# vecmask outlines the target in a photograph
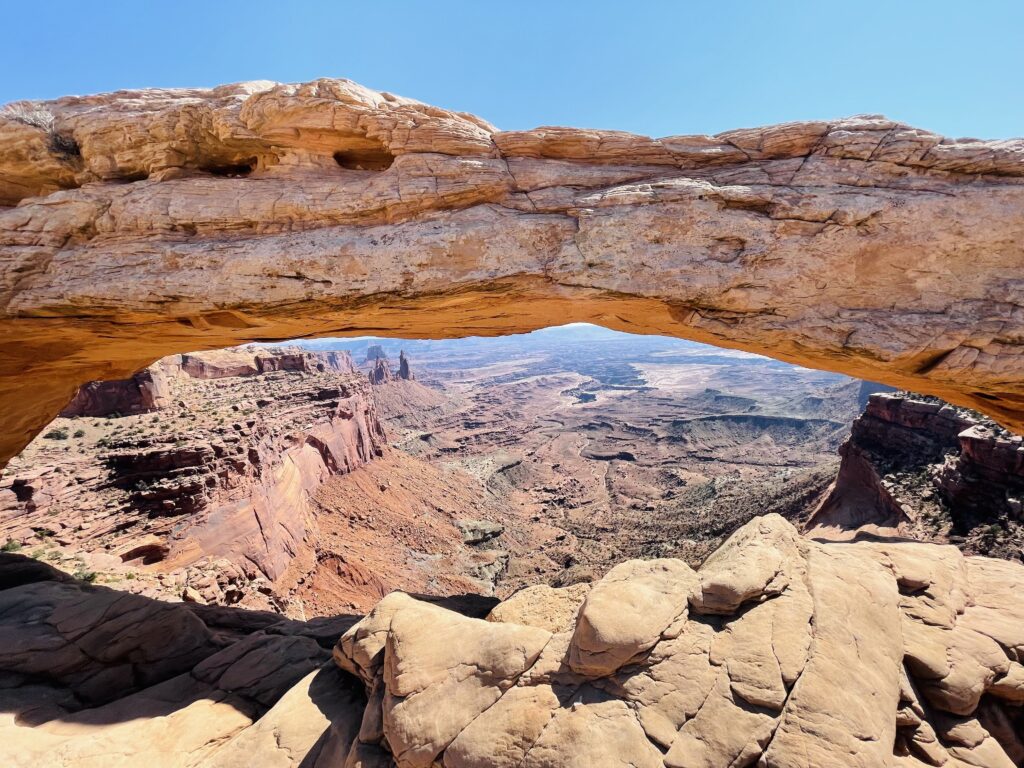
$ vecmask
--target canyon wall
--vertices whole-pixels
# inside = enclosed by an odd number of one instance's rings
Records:
[[[160,563],[160,571],[182,570],[200,562],[216,562],[215,582],[226,571],[237,576],[228,581],[279,581],[289,569],[312,569],[317,529],[310,504],[311,496],[328,477],[347,473],[384,454],[387,443],[367,381],[344,352],[312,353],[292,349],[272,350],[245,348],[168,357],[127,380],[104,382],[105,399],[89,398],[91,419],[64,420],[56,430],[77,446],[75,456],[48,453],[15,465],[0,484],[0,539],[33,544],[45,535],[148,564]],[[123,420],[137,402],[138,381],[160,381],[164,393],[151,418]],[[211,581],[209,599],[223,599]],[[80,391],[96,392],[89,384]]]
[[[1024,559],[1024,441],[976,412],[946,404],[937,399],[904,393],[871,395],[864,413],[854,421],[850,436],[841,449],[842,460],[839,473],[829,493],[812,515],[808,525],[812,535],[831,536],[867,531],[903,534],[917,539],[954,542],[968,553],[996,555],[1011,559]]]
[[[503,334],[574,321],[715,343],[936,395],[984,411],[1012,429],[1024,429],[1022,265],[1024,261],[1024,141],[952,140],[877,116],[786,124],[706,136],[643,137],[620,132],[562,128],[502,132],[475,116],[443,110],[340,79],[296,85],[254,82],[205,89],[127,91],[6,107],[0,116],[0,460],[9,459],[66,404],[85,381],[128,377],[157,358],[190,350],[301,336],[366,334],[426,337]]]
[[[59,414],[67,417],[86,416],[104,416],[116,413],[128,414],[149,412],[166,406],[169,402],[166,368],[151,366],[126,379],[88,382],[80,387],[71,401]]]

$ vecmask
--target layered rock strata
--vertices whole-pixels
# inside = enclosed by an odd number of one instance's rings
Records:
[[[298,336],[388,334],[419,337],[500,334],[574,321],[711,342],[937,395],[984,411],[1014,429],[1024,428],[1020,265],[1024,262],[1024,142],[952,140],[877,116],[787,124],[701,136],[644,137],[612,131],[553,128],[501,132],[482,119],[368,89],[342,79],[296,85],[254,82],[204,89],[128,91],[9,106],[0,116],[0,458],[9,459],[89,381],[127,377],[162,355]]]
[[[167,366],[151,366],[127,379],[89,382],[80,387],[68,405],[60,412],[60,416],[71,418],[80,416],[103,417],[119,414],[135,414],[153,411],[170,405],[170,393],[167,378],[169,372]]]
[[[851,436],[841,448],[842,462],[831,491],[811,516],[808,526],[814,535],[831,536],[886,530],[921,539],[954,542],[967,552],[988,554],[1013,559],[1024,559],[1024,445],[1020,436],[1012,435],[978,413],[946,404],[936,398],[901,393],[872,395],[863,414],[852,425]]]
[[[164,570],[183,570],[201,562],[214,564],[216,572],[197,577],[188,597],[218,602],[235,602],[242,597],[241,586],[281,580],[289,570],[315,567],[316,526],[310,498],[328,477],[345,474],[384,454],[386,441],[367,382],[345,353],[311,353],[299,351],[242,349],[171,357],[126,382],[108,382],[132,402],[135,380],[161,380],[166,390],[160,409],[150,416],[122,419],[126,402],[112,399],[104,416],[61,420],[33,453],[11,466],[0,484],[0,538],[9,545],[45,549],[48,538],[139,564],[161,563]],[[76,454],[60,453],[74,446]]]

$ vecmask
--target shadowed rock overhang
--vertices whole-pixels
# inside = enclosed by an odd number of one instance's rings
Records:
[[[245,342],[329,335],[444,337],[511,333],[584,320],[624,331],[664,334],[733,347],[927,393],[983,411],[1019,432],[1024,426],[1024,141],[951,140],[877,116],[655,139],[620,132],[559,128],[502,132],[476,117],[373,91],[343,79],[297,85],[252,82],[204,90],[145,90],[8,105],[0,113],[0,459],[12,457],[88,380],[125,377],[163,355]]]

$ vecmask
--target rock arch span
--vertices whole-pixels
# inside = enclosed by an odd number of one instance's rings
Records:
[[[4,107],[0,123],[0,462],[14,455],[89,379],[123,377],[166,354],[260,340],[359,334],[436,337],[519,332],[571,321],[589,321],[621,330],[676,335],[927,392],[984,411],[1020,432],[1024,423],[1024,141],[951,140],[874,115],[657,140],[619,132],[560,128],[502,132],[473,115],[447,111],[341,80],[320,80],[300,85],[254,82],[204,89],[129,91]]]

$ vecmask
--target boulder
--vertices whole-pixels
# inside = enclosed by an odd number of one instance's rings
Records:
[[[360,733],[349,754],[350,764],[391,758],[399,768],[435,765],[447,768],[610,767],[622,765],[719,768],[732,765],[803,766],[1013,766],[1024,754],[1020,735],[1020,655],[1024,648],[1022,603],[1016,596],[1024,586],[1024,566],[982,558],[966,558],[953,547],[910,542],[824,543],[804,540],[785,519],[775,515],[755,519],[734,534],[696,573],[675,560],[627,561],[590,587],[525,589],[494,609],[485,624],[394,592],[345,634],[335,649],[335,661],[362,678],[369,702]]]

